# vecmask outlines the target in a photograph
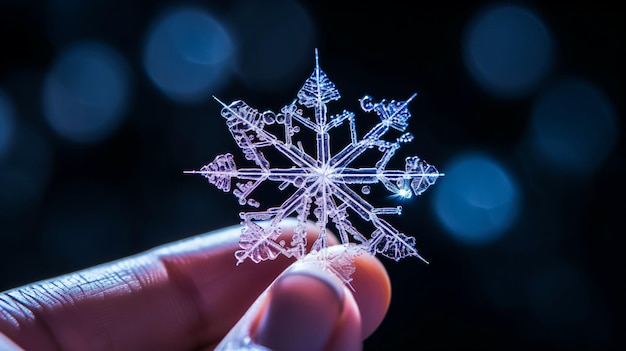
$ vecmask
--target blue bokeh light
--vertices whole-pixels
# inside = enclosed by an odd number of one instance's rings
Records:
[[[434,203],[435,211],[440,221],[451,235],[456,239],[467,244],[486,244],[500,237],[513,224],[518,212],[520,200],[517,187],[514,181],[507,171],[495,161],[484,155],[478,154],[469,154],[457,158],[444,168],[446,176],[435,186]]]
[[[199,9],[189,8],[179,8],[168,12],[156,20],[149,33],[145,43],[143,58],[146,71],[154,84],[169,97],[180,102],[195,102],[206,98],[222,84],[223,79],[230,70],[229,64],[234,48],[230,36],[224,27],[215,19],[207,13]]]
[[[533,110],[530,134],[534,152],[550,163],[553,169],[562,170],[584,174],[594,171],[606,158],[617,142],[618,134],[618,120],[612,104],[602,91],[586,80],[572,78],[560,82],[551,87],[537,99]]]
[[[50,70],[45,80],[43,94],[44,114],[49,125],[59,136],[72,142],[85,143],[99,142],[108,137],[117,129],[123,119],[128,101],[129,89],[129,77],[128,66],[120,55],[113,49],[105,44],[93,41],[76,43],[61,53]]]
[[[0,160],[9,148],[12,140],[14,136],[15,126],[15,121],[14,110],[13,105],[8,96],[0,89]]]
[[[502,4],[486,8],[476,15],[466,30],[465,34],[463,51],[465,63],[475,80],[490,93],[498,97],[511,98],[521,97],[531,92],[542,80],[551,67],[554,48],[551,36],[543,23],[535,14],[524,8],[514,5]]]

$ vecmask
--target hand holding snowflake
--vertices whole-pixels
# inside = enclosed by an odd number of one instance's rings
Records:
[[[363,112],[375,112],[381,120],[361,138],[357,136],[355,114],[347,111],[334,115],[328,115],[327,103],[340,99],[340,93],[319,66],[317,51],[315,70],[297,94],[297,99],[282,108],[279,113],[268,111],[261,113],[240,100],[227,104],[215,99],[224,106],[221,112],[234,139],[248,160],[257,164],[255,168],[238,168],[231,154],[218,155],[213,161],[196,171],[185,172],[202,174],[209,182],[225,192],[232,192],[238,199],[240,204],[258,208],[260,203],[249,196],[265,181],[278,182],[280,191],[293,188],[291,195],[279,206],[260,211],[240,213],[243,227],[240,242],[241,249],[235,254],[239,264],[248,258],[255,262],[276,258],[279,254],[300,259],[306,255],[306,222],[309,217],[314,218],[321,234],[313,244],[312,251],[319,252],[327,246],[327,227],[332,221],[343,244],[355,242],[372,254],[378,253],[396,260],[409,256],[415,256],[423,260],[415,248],[415,239],[402,234],[380,216],[401,213],[401,207],[374,207],[349,186],[359,184],[363,195],[370,194],[370,184],[380,183],[392,193],[405,198],[421,194],[442,175],[435,167],[416,156],[405,158],[405,170],[387,170],[388,163],[401,144],[413,141],[412,133],[402,134],[394,140],[381,139],[391,130],[405,132],[411,115],[407,107],[415,94],[405,101],[385,100],[377,102],[368,95],[359,100]],[[335,154],[331,153],[329,131],[345,123],[349,125],[350,143]],[[299,223],[290,242],[276,241],[281,233],[280,222],[294,213]],[[272,167],[260,149],[270,147],[286,157],[292,165],[289,169]],[[353,168],[350,164],[371,148],[382,153],[375,167]],[[312,156],[306,152],[300,141],[294,142],[303,127],[316,134],[316,154]],[[348,218],[349,212],[357,214],[363,221],[371,223],[375,229],[368,235],[361,233]],[[285,130],[280,138],[266,129],[270,124]],[[269,221],[269,225],[261,226],[258,221]],[[233,178],[237,179],[233,188]]]

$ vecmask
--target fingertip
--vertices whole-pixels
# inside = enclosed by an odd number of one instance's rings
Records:
[[[283,271],[294,262],[294,258],[288,258],[282,255],[273,260],[256,264],[248,259],[238,265],[234,254],[239,248],[239,238],[242,226],[233,226],[157,248],[153,253],[157,255],[167,269],[169,280],[184,282],[176,285],[184,288],[177,291],[186,292],[185,296],[193,296],[199,314],[207,326],[203,332],[202,343],[210,343],[220,339],[235,323],[259,294]],[[281,234],[277,241],[283,240],[290,241],[300,223],[294,219],[285,219],[280,223]],[[307,221],[305,230],[307,237],[307,242],[312,243],[319,233],[318,227]],[[270,224],[262,221],[262,227]]]
[[[290,271],[277,280],[270,291],[268,299],[255,326],[251,332],[256,343],[275,351],[286,350],[322,350],[333,333],[336,324],[343,312],[344,288],[339,280],[321,269],[308,267],[304,269]]]
[[[359,307],[355,300],[351,291],[346,287],[344,287],[345,296],[341,315],[336,323],[335,328],[331,337],[325,348],[325,351],[356,351],[361,350],[363,346],[362,325],[362,319]]]
[[[362,322],[362,335],[364,339],[373,333],[382,322],[388,310],[391,299],[391,283],[385,267],[379,259],[369,253],[365,253],[355,257],[354,263],[356,268],[352,276],[352,280],[351,284],[354,290],[354,298],[359,308]]]
[[[274,350],[322,350],[334,351],[361,350],[362,341],[372,334],[382,321],[389,307],[391,296],[391,287],[388,275],[382,263],[374,256],[367,254],[355,256],[354,262],[355,268],[351,283],[352,291],[333,274],[318,267],[305,264],[301,270],[288,270],[283,277],[279,278],[270,290],[269,296],[252,326],[251,332],[256,343]]]

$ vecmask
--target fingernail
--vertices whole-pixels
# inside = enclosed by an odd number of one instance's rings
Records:
[[[338,279],[318,267],[305,266],[297,267],[287,273],[275,283],[269,295],[269,302],[260,319],[254,338],[256,343],[276,351],[287,350],[322,350],[332,334],[335,324],[341,313],[344,295],[342,283]]]

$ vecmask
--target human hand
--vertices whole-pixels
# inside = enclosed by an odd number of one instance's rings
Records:
[[[0,296],[0,350],[8,350],[41,350],[169,350],[213,350],[254,300],[293,260],[282,257],[260,264],[247,262],[235,267],[234,251],[238,249],[240,227],[230,227],[153,249],[141,254],[59,277],[3,292]],[[351,291],[335,277],[325,272],[289,271],[274,284],[255,321],[252,333],[255,342],[273,350],[360,350],[363,341],[379,326],[387,310],[390,299],[390,283],[384,267],[375,257],[365,254],[356,257]],[[296,222],[284,221],[282,234],[286,239],[291,237]],[[312,243],[320,232],[310,224],[307,229],[308,242]]]

